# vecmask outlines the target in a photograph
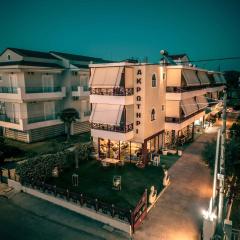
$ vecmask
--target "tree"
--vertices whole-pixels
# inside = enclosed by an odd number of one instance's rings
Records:
[[[64,109],[60,114],[60,118],[64,123],[67,129],[67,141],[71,140],[70,139],[71,124],[76,121],[79,117],[78,111],[76,109],[72,108],[66,108],[68,109]]]

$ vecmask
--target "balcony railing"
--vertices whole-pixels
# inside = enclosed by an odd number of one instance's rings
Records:
[[[172,123],[181,123],[200,113],[204,111],[205,111],[205,109],[201,109],[196,112],[192,114],[185,117],[183,116],[179,118],[171,117],[165,117],[165,122]]]
[[[35,117],[28,118],[28,122],[29,124],[33,123],[46,121],[59,119],[59,116],[55,115],[56,114],[52,114],[50,115]]]
[[[89,116],[91,115],[91,111],[90,110],[88,111],[84,111],[84,117]]]
[[[134,94],[134,89],[132,88],[116,87],[118,88],[90,88],[90,94],[96,95],[100,95],[117,96],[130,96]]]
[[[120,125],[120,126],[104,124],[95,123],[91,123],[91,128],[94,129],[108,131],[116,132],[125,133],[132,131],[133,131],[133,123],[126,125]]]
[[[16,94],[17,92],[17,87],[0,87],[0,93],[7,93]]]
[[[61,87],[26,87],[25,90],[26,93],[49,93],[56,92],[60,92],[62,91]]]
[[[89,86],[85,85],[83,86],[73,86],[71,87],[72,91],[78,91],[78,87],[81,87],[85,93],[86,92],[89,91]]]
[[[1,115],[0,116],[0,121],[12,123],[14,123],[18,124],[19,123],[19,119],[17,118],[8,117],[7,115],[3,114]]]

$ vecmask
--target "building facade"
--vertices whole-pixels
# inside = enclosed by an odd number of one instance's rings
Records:
[[[63,134],[65,131],[64,123],[59,119],[59,115],[62,110],[66,108],[75,108],[79,113],[79,119],[72,125],[71,134],[75,134],[88,131],[90,130],[89,125],[90,108],[88,83],[89,75],[88,64],[91,62],[99,62],[103,61],[102,59],[70,54],[55,52],[42,52],[11,48],[7,48],[0,56],[0,125],[3,129],[3,135],[8,138],[26,142],[33,142]]]
[[[90,102],[92,105],[92,111],[90,119],[91,129],[91,134],[98,150],[99,157],[105,157],[116,158],[128,161],[137,161],[141,157],[147,163],[150,153],[166,147],[170,148],[181,144],[192,139],[196,131],[202,129],[216,111],[221,111],[219,104],[219,98],[224,88],[225,80],[222,74],[217,72],[212,72],[194,67],[184,61],[184,64],[175,64],[172,60],[173,65],[168,63],[160,64],[134,63],[125,62],[102,64],[90,64]]]

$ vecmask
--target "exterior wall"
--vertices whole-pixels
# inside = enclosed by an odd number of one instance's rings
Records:
[[[160,67],[156,65],[149,65],[146,67],[145,92],[145,102],[144,106],[145,110],[144,131],[144,137],[145,139],[161,131],[164,131],[165,115],[165,84],[160,73]],[[155,74],[157,78],[157,85],[156,87],[152,87],[152,75]],[[155,111],[155,120],[151,122],[151,112],[153,108]]]
[[[181,69],[171,69],[167,68],[167,87],[171,86],[176,87],[180,87],[181,85],[181,81],[182,77],[181,73]]]

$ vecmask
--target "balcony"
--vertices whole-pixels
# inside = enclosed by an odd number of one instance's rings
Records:
[[[89,87],[85,85],[86,86],[72,86],[72,96],[75,97],[85,97],[89,96],[90,92],[89,91]]]
[[[28,118],[28,124],[40,122],[46,121],[59,119],[59,116],[55,115],[56,114],[52,114],[50,115],[35,117]]]
[[[0,115],[0,121],[5,122],[19,124],[19,119],[17,118],[11,118],[4,114],[2,115]]]
[[[133,123],[127,125],[123,125],[117,126],[105,124],[91,123],[91,135],[94,137],[106,139],[113,139],[121,141],[127,141],[133,139],[134,135],[133,127]]]
[[[128,88],[121,87],[117,88],[91,88],[90,91],[90,102],[93,103],[101,103],[106,104],[110,103],[120,105],[130,105],[134,104],[134,89],[132,88]]]
[[[3,99],[7,101],[16,101],[20,102],[29,101],[41,101],[50,99],[53,100],[57,99],[56,100],[64,98],[66,95],[66,88],[64,87],[28,87],[24,88],[6,87],[1,87],[0,90],[0,99]]]

